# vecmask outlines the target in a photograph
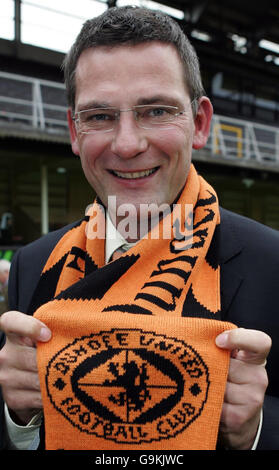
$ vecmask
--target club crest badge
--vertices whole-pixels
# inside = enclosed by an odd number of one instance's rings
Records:
[[[54,407],[79,431],[121,444],[138,444],[167,439],[175,436],[193,423],[201,414],[206,403],[210,384],[208,367],[197,351],[190,345],[183,341],[157,333],[135,328],[135,329],[114,328],[109,331],[104,331],[76,339],[54,355],[47,366],[46,381],[48,396]]]

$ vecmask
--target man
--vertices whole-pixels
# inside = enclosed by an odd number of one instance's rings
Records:
[[[70,107],[68,118],[73,152],[80,157],[84,173],[99,198],[90,216],[103,205],[106,209],[106,230],[112,220],[120,238],[126,239],[123,206],[128,203],[135,208],[136,234],[123,241],[133,243],[127,254],[110,263],[112,246],[108,230],[105,243],[91,241],[88,219],[48,235],[20,251],[13,264],[10,289],[10,311],[2,316],[0,326],[7,338],[0,354],[0,378],[5,406],[2,420],[10,440],[19,448],[34,448],[33,437],[20,438],[34,423],[43,408],[36,361],[36,343],[40,341],[40,350],[48,350],[48,346],[61,330],[67,335],[70,329],[75,336],[76,322],[85,323],[94,319],[92,329],[99,321],[147,322],[162,311],[178,311],[179,317],[199,316],[214,319],[215,315],[240,327],[227,329],[214,337],[218,351],[229,351],[231,356],[219,427],[219,446],[229,449],[279,449],[278,362],[278,327],[276,298],[279,260],[279,236],[277,232],[223,210],[219,210],[214,190],[199,178],[191,164],[192,148],[199,149],[206,144],[213,109],[202,88],[197,57],[184,35],[171,19],[158,12],[128,7],[110,9],[102,16],[87,22],[65,61],[65,77]],[[180,425],[172,421],[177,413],[162,421],[163,405],[173,406],[184,381],[180,372],[166,372],[170,360],[161,357],[168,348],[165,341],[159,340],[160,351],[142,352],[126,346],[127,334],[122,329],[117,338],[118,347],[109,347],[113,329],[102,336],[89,336],[85,345],[80,340],[88,337],[80,332],[77,338],[48,359],[46,382],[42,399],[52,396],[52,405],[65,417],[63,424],[94,433],[116,448],[120,438],[146,440],[148,429],[128,424],[151,420],[150,413],[157,412],[156,430],[148,442],[164,438]],[[160,258],[161,240],[145,239],[140,212],[142,206],[153,203],[159,208],[164,204],[173,208],[182,200],[195,206],[193,245],[186,250],[185,243],[175,259]],[[66,394],[58,401],[54,398],[68,389],[67,377],[72,362],[77,362],[89,346],[100,349],[98,366],[93,362],[97,356],[87,359],[72,371],[72,383],[80,400],[78,404]],[[124,382],[129,367],[140,379],[145,395],[139,394],[137,404],[127,401]],[[88,390],[92,370],[102,366],[105,346],[112,356],[103,379],[99,379],[91,395]],[[160,385],[148,377],[155,368],[166,381],[165,389],[175,388],[177,392],[158,400],[151,391]],[[200,274],[194,277],[173,262],[195,263],[200,260]],[[104,423],[109,415],[119,422],[126,415],[125,424],[116,428]],[[203,386],[196,379],[192,386],[192,397],[199,397]],[[274,342],[267,363],[270,384],[267,396],[266,360],[271,346],[270,335]],[[154,257],[156,261],[147,280],[142,276]],[[183,420],[195,409],[184,402]],[[101,317],[94,309],[86,311],[91,301],[106,315]],[[207,376],[200,368],[190,372],[190,377]],[[133,359],[127,364],[122,353],[124,347]],[[122,384],[119,389],[106,392],[108,384]],[[110,196],[115,196],[115,212],[110,209]],[[45,419],[52,414],[53,406],[47,404]],[[167,282],[156,281],[161,274],[167,274]],[[207,252],[195,255],[208,241]],[[215,249],[218,244],[220,252],[220,271]],[[87,240],[81,234],[82,223],[87,229]],[[151,344],[154,339],[141,337],[142,341]],[[68,277],[67,267],[72,267],[73,277]],[[103,396],[94,399],[101,387]],[[160,366],[151,361],[159,356]],[[172,303],[164,300],[170,292]],[[99,419],[92,412],[97,406]],[[134,289],[133,301],[127,300]],[[195,218],[201,212],[204,219]],[[172,251],[172,239],[167,247]],[[188,273],[192,281],[188,286]]]
[[[0,287],[1,285],[0,292],[0,315],[8,310],[8,284],[10,268],[10,262],[7,260],[1,259],[0,262]]]

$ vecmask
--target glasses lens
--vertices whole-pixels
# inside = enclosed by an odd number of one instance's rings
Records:
[[[118,119],[120,113],[126,111],[134,111],[136,120],[137,120],[140,127],[147,129],[158,126],[164,127],[169,123],[175,120],[175,118],[184,113],[184,111],[180,113],[178,107],[165,105],[155,104],[157,105],[142,105],[136,106],[130,109],[118,110],[112,107],[108,108],[95,108],[87,110],[83,110],[78,113],[77,124],[81,133],[88,133],[96,131],[101,131],[105,132],[114,129],[116,120]]]
[[[116,110],[111,108],[96,108],[94,109],[86,110],[79,112],[79,122],[80,130],[87,133],[93,131],[104,131],[111,130],[114,126],[115,119],[116,115]]]
[[[141,106],[135,107],[138,117],[139,125],[143,127],[147,128],[158,125],[163,125],[170,122],[174,120],[178,112],[178,108],[176,107],[161,105],[149,105],[147,106]]]

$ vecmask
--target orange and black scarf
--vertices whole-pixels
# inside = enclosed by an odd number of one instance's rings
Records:
[[[52,332],[52,339],[47,343],[38,343],[38,366],[43,400],[47,449],[84,450],[188,450],[215,449],[229,363],[229,353],[215,346],[216,335],[234,326],[220,320],[220,270],[218,258],[220,218],[216,193],[196,172],[192,166],[184,189],[177,203],[179,207],[191,204],[194,212],[181,218],[180,230],[174,229],[171,238],[155,237],[144,238],[115,261],[105,264],[105,240],[88,236],[89,221],[105,218],[104,213],[96,201],[89,215],[67,232],[56,245],[43,270],[33,301],[34,315],[48,325]],[[187,230],[191,216],[193,221],[191,234]],[[172,212],[165,217],[174,217]]]

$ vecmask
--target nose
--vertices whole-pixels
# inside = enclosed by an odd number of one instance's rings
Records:
[[[116,127],[113,133],[113,137],[111,145],[111,149],[115,154],[124,159],[132,158],[146,151],[148,147],[148,141],[146,135],[146,131],[143,129],[138,127],[132,111],[120,113],[119,121],[116,123]]]

